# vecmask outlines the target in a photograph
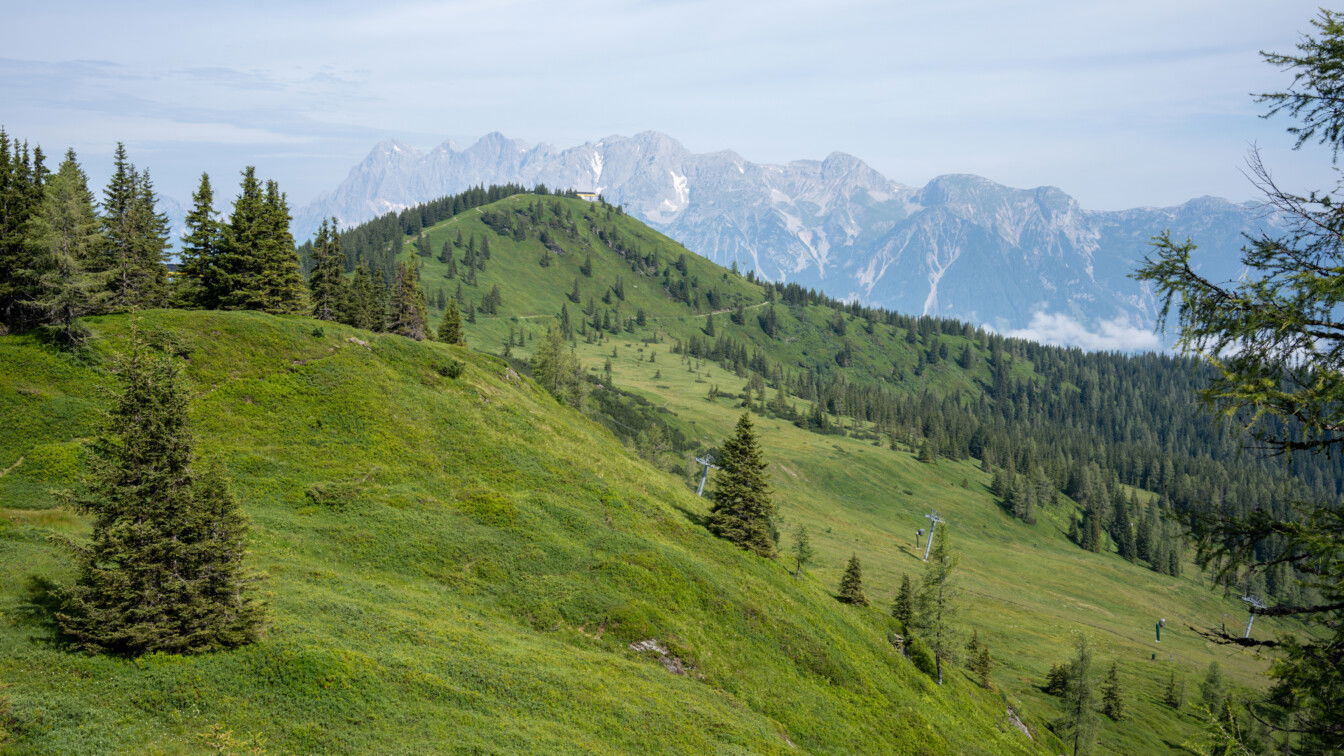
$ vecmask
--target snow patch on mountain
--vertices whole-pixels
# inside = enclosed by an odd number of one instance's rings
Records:
[[[482,184],[523,183],[595,191],[700,254],[727,266],[734,262],[766,279],[790,281],[893,310],[982,321],[1004,332],[1034,330],[1053,338],[1075,338],[1077,344],[1147,344],[1125,329],[1151,330],[1159,307],[1151,289],[1127,277],[1148,252],[1151,237],[1165,230],[1200,242],[1212,278],[1236,276],[1235,259],[1245,233],[1276,228],[1277,218],[1258,207],[1204,196],[1174,208],[1142,208],[1111,212],[1089,212],[1057,187],[1015,189],[967,173],[938,176],[919,189],[891,181],[854,156],[835,151],[821,160],[798,160],[783,164],[752,163],[731,150],[696,155],[665,134],[648,131],[629,137],[617,135],[570,148],[532,147],[494,131],[462,150],[447,142],[427,154],[391,139],[376,146],[336,188],[299,212],[294,226],[302,239],[325,217],[336,216],[344,226]]]

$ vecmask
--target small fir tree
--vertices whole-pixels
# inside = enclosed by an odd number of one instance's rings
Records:
[[[1124,706],[1118,672],[1118,664],[1113,661],[1102,687],[1102,713],[1114,721],[1118,721],[1123,718]]]
[[[900,587],[895,597],[891,610],[891,616],[900,621],[903,629],[907,631],[910,629],[915,607],[915,595],[912,583],[908,575],[903,573]]]
[[[342,315],[342,322],[352,326],[374,331],[383,330],[386,307],[386,290],[380,275],[374,271],[371,262],[357,267],[350,281],[345,299],[345,309]]]
[[[1184,685],[1183,681],[1178,681],[1173,669],[1169,674],[1169,679],[1164,691],[1163,702],[1169,707],[1173,709],[1179,710],[1184,702]]]
[[[462,317],[455,300],[450,299],[447,303],[443,318],[440,324],[437,335],[438,340],[445,343],[457,345],[465,345],[465,341]]]
[[[417,272],[413,264],[403,263],[398,264],[397,277],[394,281],[388,307],[386,331],[420,341],[428,337],[428,325],[424,295],[419,285]]]
[[[815,556],[815,551],[811,546],[808,532],[805,526],[800,525],[795,532],[793,554],[795,561],[795,568],[792,574],[796,579],[800,576],[805,567]]]
[[[585,396],[585,380],[577,357],[557,329],[550,329],[538,346],[532,363],[534,379],[544,388],[564,404],[577,408],[582,407]]]
[[[951,659],[955,652],[951,622],[956,612],[956,592],[953,587],[951,578],[957,562],[956,556],[951,553],[947,533],[942,531],[932,550],[916,598],[912,621],[914,630],[925,638],[934,654],[937,667],[936,679],[941,685],[943,662]]]
[[[841,602],[861,606],[868,606],[869,602],[863,591],[862,583],[861,564],[856,555],[852,555],[842,576],[839,586],[837,597]]]
[[[249,594],[249,579],[242,570],[247,523],[221,476],[214,470],[199,472],[193,463],[192,440],[187,424],[187,398],[176,363],[169,356],[152,354],[136,334],[118,370],[122,391],[108,419],[105,435],[93,446],[94,460],[86,492],[77,502],[94,519],[91,541],[78,552],[79,580],[64,591],[56,619],[64,635],[78,648],[93,652],[135,655],[151,652],[196,653],[238,646],[254,640],[260,631],[264,609]]]
[[[1226,694],[1225,685],[1220,666],[1217,662],[1212,661],[1206,671],[1205,676],[1200,683],[1199,688],[1200,699],[1205,708],[1210,712],[1216,713],[1221,711]]]
[[[737,423],[734,435],[723,444],[719,461],[720,470],[715,479],[716,487],[707,524],[711,532],[761,556],[774,557],[775,551],[771,522],[775,510],[765,476],[766,465],[748,412],[744,412]]]
[[[1063,696],[1067,689],[1069,674],[1069,666],[1066,664],[1054,664],[1049,670],[1043,690],[1048,694],[1054,696]]]
[[[1073,756],[1088,751],[1095,737],[1097,724],[1091,675],[1091,650],[1084,636],[1079,635],[1076,642],[1076,655],[1068,665],[1067,681],[1063,695],[1065,710],[1063,717],[1056,722],[1054,730],[1070,746]]]
[[[987,689],[991,687],[992,660],[988,647],[983,644],[977,644],[969,659],[969,668],[980,686]]]

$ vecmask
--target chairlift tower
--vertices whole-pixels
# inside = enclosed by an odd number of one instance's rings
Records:
[[[1268,608],[1257,598],[1250,595],[1239,597],[1244,602],[1248,604],[1248,621],[1245,628],[1243,638],[1249,638],[1251,633],[1253,623],[1256,611]]]
[[[697,457],[695,461],[703,466],[702,475],[698,484],[697,493],[698,496],[703,496],[703,492],[707,479],[708,473],[710,469],[719,469],[718,465],[714,465],[712,457],[707,456]]]
[[[927,562],[934,539],[936,526],[944,521],[936,512],[932,512],[924,516],[931,521],[931,524],[927,536],[923,558],[923,561]]]

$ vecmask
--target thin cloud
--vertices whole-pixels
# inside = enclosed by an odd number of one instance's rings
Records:
[[[1004,335],[1009,337],[1025,339],[1058,346],[1070,346],[1092,351],[1112,351],[1131,352],[1156,350],[1162,346],[1159,338],[1152,330],[1134,325],[1126,317],[1099,321],[1092,330],[1075,318],[1067,314],[1036,311],[1027,327],[1008,331]]]

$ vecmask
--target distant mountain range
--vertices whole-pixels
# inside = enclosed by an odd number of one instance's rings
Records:
[[[917,189],[892,181],[853,156],[836,152],[821,160],[796,160],[783,165],[756,164],[731,151],[695,154],[667,135],[646,131],[632,137],[614,136],[564,149],[543,144],[531,146],[492,132],[463,150],[448,142],[426,153],[392,140],[378,144],[335,190],[316,199],[296,215],[296,231],[303,237],[326,216],[351,224],[476,185],[508,182],[595,191],[701,255],[776,280],[792,281],[842,297],[906,312],[954,317],[1037,340],[1104,349],[1134,349],[1160,346],[1152,332],[1157,304],[1150,290],[1127,277],[1148,251],[1151,237],[1165,230],[1199,242],[1209,276],[1234,277],[1243,234],[1277,228],[1280,220],[1257,205],[1202,196],[1175,207],[1089,212],[1058,188],[1013,189],[974,175],[944,175]]]

